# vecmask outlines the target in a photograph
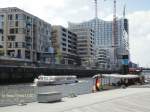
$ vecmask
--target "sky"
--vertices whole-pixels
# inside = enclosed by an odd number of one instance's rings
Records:
[[[0,8],[9,7],[17,7],[22,9],[54,25],[62,25],[66,27],[68,22],[75,22],[79,23],[85,21],[87,21],[94,18],[94,0],[42,0],[0,0]],[[117,0],[117,17],[122,17],[123,15],[123,6],[126,5],[126,16],[129,20],[129,28],[130,48],[131,60],[141,66],[148,67],[150,67],[150,4],[150,0]],[[98,17],[101,19],[108,20],[112,20],[113,4],[113,0],[98,0]]]

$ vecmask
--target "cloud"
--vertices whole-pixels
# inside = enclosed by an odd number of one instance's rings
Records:
[[[56,14],[59,15],[59,13],[61,13],[60,11],[56,13],[56,10],[64,10],[68,2],[67,1],[69,0],[42,0],[44,1],[38,0],[0,0],[0,8],[7,7],[17,7],[22,9],[40,18],[46,20],[44,21],[51,22],[52,20],[52,16],[53,18]],[[60,16],[56,16],[58,17]]]
[[[150,21],[149,23],[150,17],[150,11],[137,11],[139,12],[135,12],[127,15],[128,19],[129,17],[130,33],[130,44],[131,58],[134,62],[138,63],[142,66],[147,66],[149,65],[150,67],[150,57],[149,59],[150,55]]]

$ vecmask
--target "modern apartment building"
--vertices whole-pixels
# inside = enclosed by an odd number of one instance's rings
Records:
[[[1,59],[3,56],[4,58],[20,60],[26,61],[37,62],[41,62],[45,63],[46,62],[50,63],[51,59],[51,54],[50,49],[52,49],[51,44],[51,25],[48,23],[42,20],[37,17],[30,14],[18,8],[14,7],[10,7],[8,8],[0,8],[0,55]]]
[[[129,56],[129,44],[128,27],[128,20],[124,18],[120,19],[117,19],[116,24],[117,28],[116,37],[116,43],[115,41],[117,59],[115,60],[113,60],[114,58],[114,54],[112,44],[113,46],[112,32],[112,28],[113,22],[111,21],[105,21],[98,18],[97,18],[92,19],[92,20],[80,23],[69,23],[69,28],[71,29],[81,27],[85,27],[93,29],[95,32],[95,36],[96,52],[97,61],[98,61],[101,68],[103,66],[103,63],[100,62],[103,62],[108,59],[97,57],[100,56],[99,53],[104,50],[107,50],[107,54],[110,59],[109,58],[109,63],[106,64],[109,64],[104,67],[107,67],[116,68],[117,65],[118,69],[121,65],[121,56],[124,54],[128,54]],[[117,61],[116,65],[113,65],[113,62],[116,61]],[[108,68],[103,68],[106,69]]]
[[[94,35],[94,30],[93,30],[89,28],[79,27],[77,29],[77,27],[75,28],[69,29],[77,35],[77,53],[80,58],[81,58],[81,62],[82,66],[86,66],[91,67],[95,65],[94,59],[96,58],[94,58],[95,54],[95,48],[94,50],[95,46]]]
[[[80,63],[80,61],[77,55],[77,35],[69,30],[63,27],[64,26],[55,25],[57,26],[52,26],[52,46],[53,44],[56,60],[56,64],[66,64],[66,65],[70,64],[75,65]]]

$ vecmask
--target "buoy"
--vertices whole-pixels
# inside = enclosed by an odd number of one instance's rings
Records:
[[[100,79],[98,78],[96,78],[96,84],[95,82],[96,91],[100,91],[100,87],[101,83],[100,85]]]

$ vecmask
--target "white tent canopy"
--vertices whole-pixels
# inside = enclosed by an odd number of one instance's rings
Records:
[[[139,78],[139,76],[137,75],[129,74],[125,75],[117,74],[102,74],[103,77],[107,77],[118,78],[128,79]]]

